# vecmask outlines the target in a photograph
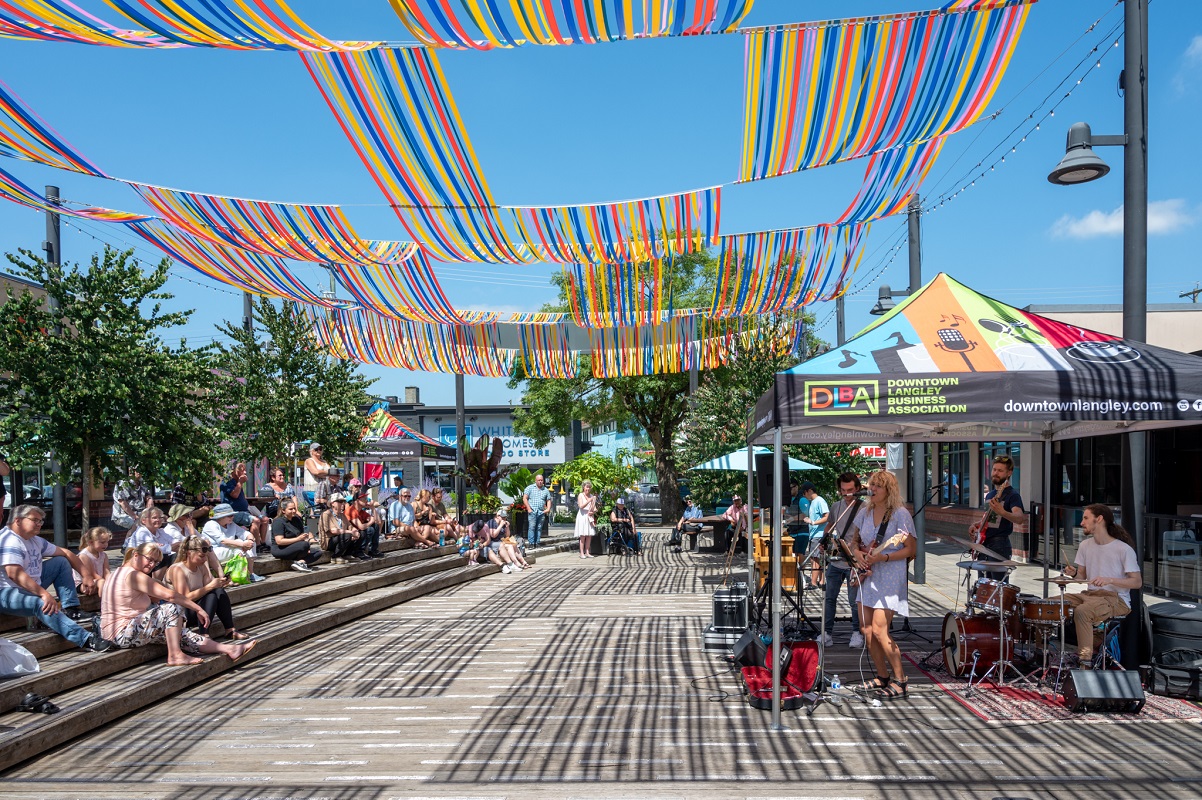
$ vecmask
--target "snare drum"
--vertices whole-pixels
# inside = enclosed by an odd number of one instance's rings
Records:
[[[1017,612],[1018,606],[1019,587],[1000,581],[982,578],[974,584],[972,596],[968,603],[971,607],[1008,616]]]
[[[943,654],[946,668],[952,676],[967,676],[974,668],[974,653],[979,653],[975,666],[975,673],[978,677],[982,675],[1000,659],[1004,645],[1006,658],[1010,659],[1013,654],[1013,639],[1007,631],[1003,639],[999,637],[999,619],[997,615],[989,614],[974,615],[962,613],[950,613],[945,616],[943,627]]]
[[[1020,605],[1020,611],[1022,619],[1025,625],[1037,627],[1058,627],[1066,617],[1066,609],[1059,598],[1024,597]]]

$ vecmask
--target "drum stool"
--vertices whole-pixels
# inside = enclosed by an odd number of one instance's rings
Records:
[[[1107,661],[1112,665],[1117,664],[1119,660],[1112,651],[1112,647],[1117,650],[1118,646],[1119,627],[1127,615],[1110,617],[1094,626],[1094,630],[1102,634],[1102,642],[1099,652],[1095,653],[1093,663],[1095,669],[1108,670]]]

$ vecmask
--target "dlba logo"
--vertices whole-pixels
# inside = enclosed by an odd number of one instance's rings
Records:
[[[810,416],[861,415],[874,415],[878,413],[878,381],[872,380],[863,381],[805,381],[805,413]]]

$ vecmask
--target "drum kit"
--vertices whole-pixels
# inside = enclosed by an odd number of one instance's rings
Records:
[[[1065,588],[1070,583],[1086,583],[1062,576],[1044,579],[1046,583],[1059,586],[1059,597],[1041,597],[1022,593],[1020,587],[1009,582],[1010,574],[1020,565],[981,545],[953,537],[948,537],[962,545],[975,556],[956,565],[962,569],[996,575],[1004,572],[1004,580],[982,577],[972,585],[964,604],[965,611],[952,611],[943,618],[942,650],[947,671],[955,677],[968,677],[969,690],[990,676],[995,684],[1004,685],[1012,676],[1016,681],[1041,687],[1054,670],[1058,675],[1063,666],[1063,645],[1066,624],[1073,610],[1065,601]],[[1029,673],[1023,673],[1013,661],[1020,652],[1040,657],[1040,666]],[[1058,665],[1050,665],[1055,650],[1051,642],[1059,633]],[[957,589],[957,608],[960,603]]]

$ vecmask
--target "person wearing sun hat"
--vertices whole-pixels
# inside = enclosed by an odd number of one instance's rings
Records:
[[[322,547],[329,552],[333,564],[345,564],[349,560],[358,560],[363,553],[363,539],[359,531],[355,529],[346,516],[347,498],[338,492],[330,497],[330,509],[323,512],[319,524],[319,531]]]
[[[304,463],[303,484],[306,502],[310,505],[314,504],[314,494],[318,486],[326,480],[329,474],[331,465],[324,460],[322,444],[313,441],[309,446],[309,456]]]
[[[201,533],[212,544],[212,552],[223,567],[235,555],[244,555],[247,559],[252,583],[262,582],[265,578],[254,573],[253,564],[256,547],[253,539],[246,530],[234,522],[235,510],[227,503],[221,503],[213,508],[209,520],[204,526]]]
[[[189,536],[200,535],[196,527],[194,514],[197,510],[192,506],[178,503],[171,506],[167,514],[167,522],[163,529],[175,542],[181,545]],[[221,564],[211,550],[206,561],[214,574],[221,574]]]

